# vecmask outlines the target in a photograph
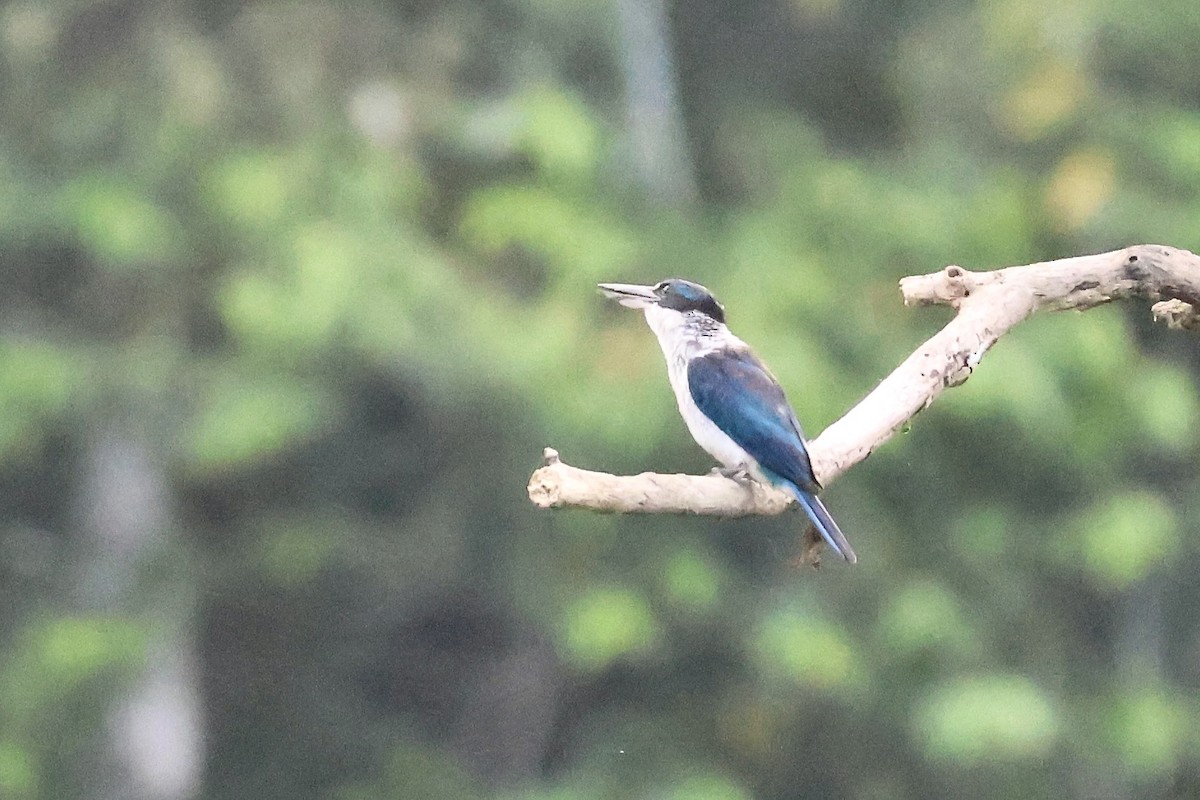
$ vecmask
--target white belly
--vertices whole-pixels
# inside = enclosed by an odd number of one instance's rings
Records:
[[[687,385],[687,357],[677,357],[673,354],[668,359],[668,370],[671,385],[676,397],[678,408],[688,429],[695,441],[721,464],[728,468],[747,469],[761,479],[756,461],[698,409]]]
[[[761,482],[765,480],[756,461],[698,409],[688,388],[687,365],[689,360],[723,346],[745,346],[743,342],[721,325],[702,336],[688,330],[689,321],[684,315],[649,304],[644,311],[649,326],[655,332],[667,363],[669,380],[676,397],[678,407],[690,433],[699,445],[725,467],[733,469],[746,469]]]

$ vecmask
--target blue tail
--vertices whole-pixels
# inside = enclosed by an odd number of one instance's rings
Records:
[[[783,486],[794,495],[825,541],[836,553],[850,563],[856,563],[857,557],[849,543],[834,520],[818,497],[810,492],[800,489],[789,482],[784,482]]]

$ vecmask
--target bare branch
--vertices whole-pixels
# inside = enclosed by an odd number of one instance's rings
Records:
[[[554,449],[544,448],[544,466],[535,471],[527,487],[531,501],[542,508],[577,507],[624,513],[685,513],[730,517],[776,514],[787,508],[791,498],[782,492],[752,481],[742,484],[716,473],[702,476],[648,473],[631,476],[620,476],[584,470],[563,463]]]
[[[901,279],[900,288],[906,305],[949,305],[957,311],[955,318],[921,346],[854,407],[807,445],[817,479],[825,486],[897,433],[946,389],[965,382],[993,344],[1010,329],[1037,311],[1086,310],[1115,300],[1140,299],[1155,301],[1155,319],[1182,329],[1200,329],[1200,258],[1188,251],[1160,245],[1138,245],[1115,251],[977,273],[952,265],[938,272]],[[648,474],[619,476],[581,470],[562,463],[554,450],[546,448],[546,465],[534,472],[527,487],[532,501],[542,507],[579,507],[629,513],[689,513],[724,516],[780,513],[790,502],[783,493],[755,484],[745,486],[718,475],[697,476]]]

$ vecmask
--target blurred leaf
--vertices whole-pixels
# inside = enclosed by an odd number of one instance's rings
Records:
[[[992,506],[974,506],[954,526],[953,540],[956,546],[977,559],[995,560],[1000,558],[1009,550],[1012,525],[1009,516],[1003,509]]]
[[[3,672],[4,681],[0,688],[0,711],[13,725],[30,722],[44,705],[65,702],[68,696],[90,680],[114,668],[140,663],[145,645],[144,631],[129,621],[116,616],[79,615],[57,617],[28,624],[17,646],[11,650]]]
[[[192,465],[202,471],[217,470],[271,457],[311,435],[332,413],[328,401],[321,390],[292,376],[263,374],[253,376],[230,374],[216,379],[202,390],[197,413],[185,435],[186,457]]]
[[[89,677],[101,669],[116,663],[122,663],[139,655],[143,641],[143,633],[130,622],[114,617],[86,616],[58,618],[43,625],[37,633],[37,660],[44,678],[69,686]]]
[[[535,163],[550,176],[587,177],[597,165],[599,148],[598,128],[587,106],[562,90],[543,87],[526,94],[520,101],[524,119],[518,135],[520,148],[532,157]]]
[[[1102,148],[1087,148],[1070,153],[1060,163],[1051,176],[1045,190],[1045,206],[1051,217],[1057,221],[1058,230],[1068,232],[1078,230],[1091,220],[1112,196],[1116,179],[1116,171],[1112,154]]]
[[[1041,325],[1042,340],[1048,345],[1044,348],[1045,357],[1055,369],[1070,374],[1084,384],[1079,393],[1085,396],[1111,389],[1113,380],[1126,375],[1142,361],[1125,317],[1114,309],[1105,309],[1086,314],[1054,315]]]
[[[295,194],[302,185],[303,174],[280,153],[247,151],[230,155],[213,165],[206,179],[208,198],[217,211],[238,225],[249,229],[265,229],[280,223],[290,205],[295,202]]]
[[[658,625],[651,610],[641,595],[629,589],[615,588],[590,589],[579,596],[565,614],[563,635],[567,655],[585,669],[596,670],[625,655],[651,645],[659,636]]]
[[[1174,769],[1193,735],[1194,726],[1185,704],[1151,688],[1146,688],[1117,699],[1111,715],[1112,731],[1122,758],[1122,763],[1134,771],[1141,778],[1167,775]]]
[[[1005,99],[1003,120],[1007,128],[1022,139],[1034,140],[1067,121],[1076,112],[1084,93],[1084,77],[1073,65],[1057,60],[1051,60],[1032,69],[1024,81],[1009,92]]]
[[[547,266],[554,277],[569,276],[574,285],[612,278],[634,254],[633,238],[620,222],[540,187],[511,185],[490,187],[473,193],[464,210],[461,227],[464,238],[485,254],[493,256],[512,246],[525,247],[547,259]]]
[[[1118,494],[1099,500],[1095,505],[1081,513],[1073,525],[1074,536],[1079,548],[1083,567],[1099,584],[1116,589],[1125,588],[1164,565],[1179,546],[1178,520],[1173,509],[1161,496],[1149,492],[1124,490]]]
[[[183,237],[182,229],[166,208],[150,199],[136,186],[102,177],[82,178],[66,188],[63,201],[81,244],[105,265],[117,268],[161,269],[173,267]]]
[[[665,591],[668,597],[677,604],[699,610],[711,608],[720,598],[720,574],[712,563],[694,550],[681,548],[672,553],[667,560],[662,573]]]
[[[753,796],[744,788],[726,777],[717,775],[694,775],[683,780],[661,795],[666,800],[752,800]]]
[[[890,648],[906,653],[930,649],[963,650],[971,646],[973,632],[964,619],[957,600],[946,587],[932,580],[926,579],[911,582],[901,588],[881,615],[880,628],[883,640]]]
[[[355,312],[375,288],[372,271],[365,268],[372,256],[365,249],[359,236],[334,223],[321,222],[297,227],[291,231],[291,254],[274,271],[259,265],[231,277],[221,295],[221,310],[232,329],[265,345],[315,348],[332,343],[351,330]]]
[[[307,516],[296,516],[272,520],[258,538],[259,548],[259,561],[264,578],[281,585],[290,586],[300,584],[312,579],[326,564],[335,547],[337,538],[344,538],[345,532],[339,530],[336,522]]]
[[[980,414],[1001,414],[1013,420],[1033,436],[1041,436],[1056,440],[1068,436],[1072,410],[1064,395],[1058,376],[1038,353],[1035,344],[1021,337],[1030,335],[1022,331],[1001,341],[986,354],[965,385],[948,398],[946,410],[977,419]]]
[[[74,352],[45,341],[8,340],[0,341],[0,461],[27,456],[38,447],[50,421],[66,411],[80,399],[79,394],[88,376],[86,367]]]
[[[1155,125],[1145,132],[1148,142],[1156,147],[1156,161],[1170,165],[1172,172],[1183,182],[1193,183],[1200,180],[1200,110],[1170,107],[1161,109],[1157,115]]]
[[[1155,444],[1171,452],[1179,453],[1194,447],[1200,430],[1200,404],[1195,383],[1185,370],[1176,365],[1146,359],[1141,362],[1135,379],[1140,388],[1136,399],[1130,404],[1132,413],[1139,415],[1148,434]]]
[[[776,675],[800,685],[825,690],[848,688],[859,680],[861,668],[852,644],[843,630],[829,621],[786,610],[771,612],[756,628],[753,635],[754,653],[759,669],[769,675]]]
[[[398,746],[387,766],[387,791],[381,795],[381,799],[402,796],[425,798],[429,800],[470,800],[485,796],[460,763],[443,750],[414,743]]]
[[[19,800],[38,796],[39,771],[34,755],[14,743],[0,741],[0,792],[4,797],[13,800]]]
[[[941,760],[974,763],[1036,758],[1044,756],[1056,742],[1061,727],[1058,713],[1047,697],[1029,679],[1013,675],[993,674],[970,678],[961,678],[938,687],[918,706],[915,718],[916,734],[931,757]]]

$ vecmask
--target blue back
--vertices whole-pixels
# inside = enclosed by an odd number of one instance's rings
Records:
[[[819,492],[804,443],[802,430],[780,386],[759,359],[747,349],[715,351],[705,356],[692,359],[688,365],[688,382],[691,395],[698,409],[716,424],[718,428],[755,459],[765,471],[808,492]]]

